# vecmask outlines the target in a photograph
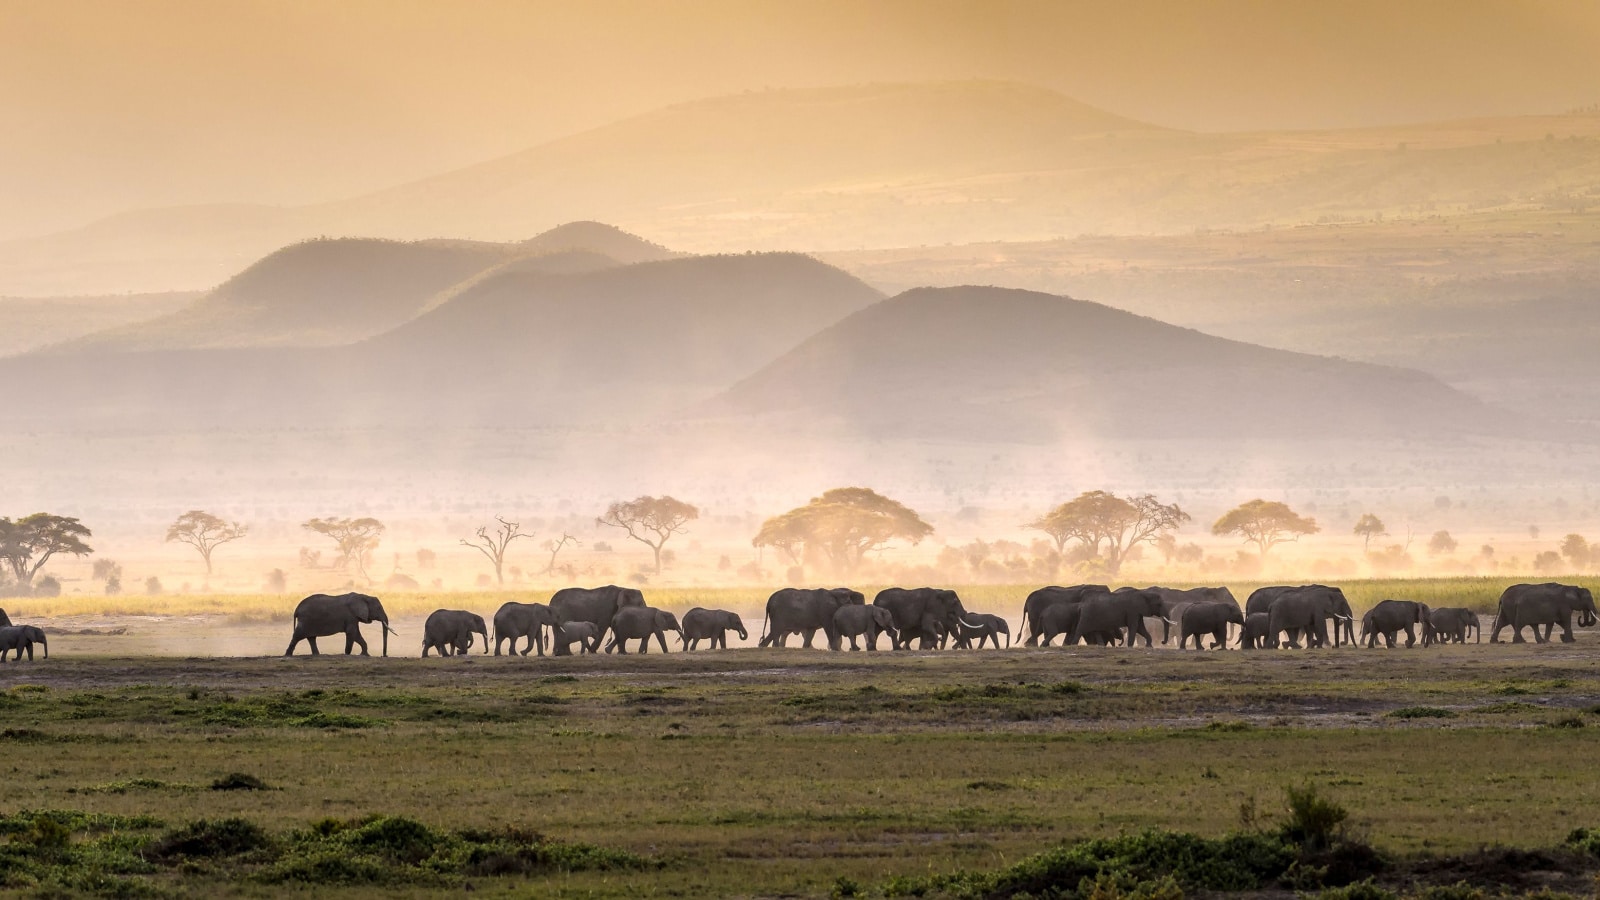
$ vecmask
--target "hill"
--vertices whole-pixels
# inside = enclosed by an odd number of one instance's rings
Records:
[[[1089,302],[1021,290],[969,286],[909,291],[864,310],[825,330],[700,409],[706,417],[756,417],[773,424],[814,430],[822,427],[867,437],[920,436],[991,442],[1039,442],[1114,439],[1182,440],[1261,437],[1308,441],[1493,432],[1511,419],[1419,372],[1281,351],[1218,338]]]
[[[197,292],[167,292],[152,294],[130,294],[82,297],[0,298],[0,357],[18,354],[67,341],[86,335],[168,315],[189,305],[201,295]]]

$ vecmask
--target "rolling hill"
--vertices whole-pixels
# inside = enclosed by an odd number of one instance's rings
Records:
[[[1304,441],[1491,433],[1508,426],[1511,418],[1419,372],[1282,351],[1218,338],[1093,303],[1022,290],[967,286],[908,290],[831,326],[698,410],[706,418],[758,419],[772,425],[866,437],[911,436],[990,442],[1039,442],[1118,439],[1182,440],[1265,437]]]

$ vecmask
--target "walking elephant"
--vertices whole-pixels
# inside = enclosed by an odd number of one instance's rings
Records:
[[[364,657],[370,654],[359,627],[363,623],[380,622],[382,627],[382,655],[387,657],[387,636],[393,632],[387,614],[377,597],[353,592],[339,595],[314,594],[303,599],[296,607],[293,617],[293,631],[291,641],[284,655],[290,657],[301,640],[306,640],[313,656],[319,654],[317,638],[343,633],[346,637],[345,654],[349,656],[354,646],[359,646]]]
[[[1024,641],[1026,646],[1036,646],[1043,633],[1043,617],[1047,610],[1059,605],[1078,605],[1089,593],[1110,591],[1108,586],[1084,584],[1069,587],[1051,586],[1035,590],[1026,598],[1023,610],[1023,630],[1027,635]]]
[[[986,641],[990,641],[995,649],[1000,649],[999,635],[1004,634],[1006,638],[1006,647],[1010,648],[1011,640],[1009,625],[1003,617],[997,615],[968,612],[961,620],[955,633],[955,647],[963,649],[973,649],[973,641],[976,640],[976,649],[981,649]]]
[[[840,636],[834,625],[834,614],[841,606],[865,604],[863,593],[846,588],[816,589],[785,588],[775,592],[770,596],[766,606],[760,647],[785,647],[788,635],[795,634],[802,636],[803,647],[810,648],[815,634],[819,630],[824,632],[830,650],[840,650]]]
[[[1406,637],[1405,646],[1409,649],[1415,645],[1417,637],[1416,626],[1421,625],[1423,630],[1424,646],[1431,643],[1432,628],[1429,608],[1421,602],[1388,599],[1381,601],[1368,611],[1362,618],[1361,636],[1368,648],[1374,648],[1380,633],[1390,649],[1395,647],[1398,632],[1404,630]]]
[[[1162,645],[1170,644],[1170,633],[1174,623],[1181,623],[1183,611],[1192,604],[1208,602],[1225,603],[1240,611],[1240,618],[1243,619],[1243,611],[1235,597],[1227,587],[1201,587],[1189,589],[1176,589],[1160,587],[1155,587],[1148,589],[1158,592],[1161,597],[1163,610],[1160,624],[1163,632]],[[1154,621],[1146,623],[1147,628],[1154,628]]]
[[[1226,648],[1228,641],[1229,624],[1245,625],[1245,619],[1238,605],[1219,601],[1201,601],[1186,603],[1181,612],[1179,649],[1184,649],[1188,640],[1192,637],[1197,650],[1203,649],[1201,645],[1202,636],[1209,633],[1212,637],[1212,649]]]
[[[1441,642],[1465,643],[1468,631],[1472,633],[1476,642],[1481,642],[1481,628],[1478,614],[1469,608],[1434,608],[1430,614],[1430,621],[1434,631]]]
[[[1508,587],[1500,597],[1490,641],[1497,644],[1502,628],[1509,627],[1513,630],[1513,643],[1525,643],[1521,633],[1523,627],[1531,627],[1536,641],[1545,644],[1556,625],[1562,628],[1561,642],[1569,643],[1575,640],[1572,630],[1573,613],[1577,613],[1580,628],[1596,625],[1598,615],[1591,591],[1583,587],[1553,583],[1539,584],[1519,584]],[[1545,627],[1543,637],[1538,630],[1541,625]]]
[[[881,633],[889,635],[892,644],[897,633],[890,610],[877,606],[851,604],[842,606],[834,612],[834,626],[841,639],[848,638],[851,651],[858,651],[857,637],[863,638],[867,651],[877,651],[877,636]]]
[[[670,611],[649,607],[627,607],[618,611],[611,624],[613,636],[605,651],[627,654],[626,641],[636,639],[640,641],[638,652],[642,654],[647,653],[650,638],[655,637],[663,653],[669,653],[665,636],[667,631],[676,632],[683,640],[683,631],[676,617]]]
[[[923,643],[940,638],[932,629],[935,622],[946,633],[954,631],[965,612],[956,591],[927,587],[913,589],[889,588],[879,592],[874,598],[873,605],[888,609],[893,616],[896,633],[891,640],[895,650],[909,648],[912,638],[921,638]]]
[[[1269,615],[1267,646],[1278,647],[1280,634],[1288,632],[1289,636],[1286,646],[1299,649],[1298,637],[1304,633],[1308,648],[1326,646],[1328,639],[1327,622],[1333,620],[1335,644],[1339,642],[1342,627],[1354,617],[1341,589],[1320,585],[1308,585],[1303,587],[1285,589],[1274,596],[1267,611]]]
[[[574,642],[579,645],[580,653],[593,654],[598,652],[600,643],[600,630],[593,622],[573,621],[552,627],[552,651],[554,655],[572,655],[570,647]]]
[[[697,607],[686,612],[682,620],[682,650],[694,650],[700,640],[706,640],[711,649],[727,649],[726,633],[731,630],[737,632],[741,640],[748,640],[747,630],[738,614],[724,610],[711,610]]]
[[[509,640],[511,654],[517,654],[517,641],[522,638],[527,638],[527,645],[519,654],[523,656],[536,649],[539,656],[543,656],[545,649],[544,628],[552,629],[558,624],[552,610],[545,604],[510,601],[503,604],[496,612],[493,618],[494,634],[494,655],[501,655],[502,644]]]
[[[1043,610],[1039,623],[1041,631],[1036,637],[1041,638],[1041,645],[1048,647],[1057,635],[1063,636],[1062,646],[1068,646],[1074,643],[1073,636],[1083,608],[1082,603],[1058,603]]]
[[[1132,647],[1141,635],[1149,643],[1150,637],[1143,624],[1145,617],[1161,617],[1162,608],[1160,595],[1155,591],[1124,588],[1114,592],[1105,591],[1090,593],[1083,602],[1076,626],[1068,643],[1075,643],[1082,638],[1092,644],[1114,644],[1120,633],[1126,632],[1125,646]]]
[[[1247,615],[1239,637],[1237,646],[1241,649],[1266,649],[1270,616],[1268,612],[1259,612]]]
[[[40,627],[28,625],[0,625],[0,662],[5,662],[8,652],[15,651],[14,660],[20,661],[25,650],[30,663],[34,658],[33,644],[40,644],[43,648],[43,655],[45,659],[49,658],[48,642],[45,634]]]
[[[608,585],[597,588],[565,588],[558,591],[552,596],[549,607],[557,622],[561,624],[578,621],[593,623],[597,629],[597,641],[604,639],[615,615],[622,609],[644,607],[645,603],[642,593],[638,589]],[[559,645],[553,649],[554,656],[570,655],[565,646]]]
[[[426,658],[430,649],[436,650],[439,656],[456,655],[466,655],[472,645],[474,632],[483,636],[484,655],[489,653],[489,640],[487,626],[483,617],[470,611],[439,609],[430,614],[425,621],[421,655]]]

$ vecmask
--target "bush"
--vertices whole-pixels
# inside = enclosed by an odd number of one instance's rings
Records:
[[[59,597],[62,590],[61,582],[53,576],[47,575],[38,580],[33,586],[32,595],[38,597]]]
[[[242,818],[231,818],[214,821],[200,820],[169,832],[150,845],[150,853],[158,859],[171,860],[182,858],[214,858],[236,856],[270,846],[270,839],[260,827]]]
[[[1398,900],[1398,894],[1377,885],[1370,879],[1343,887],[1326,889],[1317,894],[1313,895],[1318,900]]]
[[[1324,850],[1332,845],[1348,815],[1348,811],[1343,807],[1323,797],[1314,785],[1307,784],[1300,788],[1286,787],[1285,792],[1289,816],[1282,826],[1281,833],[1285,840],[1311,850]]]
[[[1565,841],[1567,846],[1595,857],[1600,858],[1600,829],[1591,829],[1579,827],[1570,832]]]
[[[212,782],[209,789],[219,791],[246,790],[271,790],[269,786],[259,778],[245,773],[231,773]]]
[[[1455,718],[1457,714],[1450,710],[1434,707],[1419,706],[1396,709],[1386,713],[1387,717],[1399,719],[1447,718]]]

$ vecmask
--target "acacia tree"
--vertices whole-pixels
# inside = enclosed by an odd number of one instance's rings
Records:
[[[934,531],[914,510],[866,488],[849,487],[829,490],[805,505],[766,520],[752,542],[753,547],[776,547],[797,563],[814,550],[826,558],[837,573],[852,573],[866,554],[883,549],[894,539],[904,539],[915,545]]]
[[[544,570],[543,574],[550,575],[554,573],[558,556],[563,548],[570,543],[576,546],[581,546],[581,541],[564,531],[559,539],[547,539],[543,545],[543,549],[550,551],[550,557]]]
[[[379,520],[369,517],[356,518],[314,518],[303,523],[302,527],[330,538],[336,542],[340,555],[334,562],[334,568],[342,569],[354,562],[363,579],[370,581],[366,567],[371,554],[379,544],[386,527]]]
[[[1299,536],[1317,533],[1320,529],[1314,519],[1300,516],[1283,502],[1267,501],[1258,498],[1242,504],[1227,512],[1214,523],[1211,530],[1214,535],[1237,534],[1247,542],[1258,545],[1261,557],[1264,561],[1270,549],[1280,543],[1298,540]]]
[[[1594,547],[1581,535],[1574,533],[1565,536],[1559,547],[1560,554],[1567,558],[1575,571],[1583,570],[1588,564],[1594,553]]]
[[[180,541],[195,547],[205,563],[208,577],[213,573],[212,554],[217,546],[243,538],[248,532],[248,527],[237,522],[228,522],[212,514],[199,510],[192,510],[183,514],[170,526],[166,535],[166,542]]]
[[[1064,552],[1067,542],[1077,540],[1094,557],[1103,558],[1110,575],[1118,573],[1130,550],[1142,543],[1153,542],[1178,528],[1192,518],[1175,504],[1162,504],[1152,493],[1123,498],[1106,491],[1091,491],[1058,506],[1024,527],[1044,532],[1055,542],[1058,552]]]
[[[76,518],[37,513],[14,520],[0,516],[0,562],[9,568],[18,588],[30,588],[34,577],[51,558],[58,554],[84,556],[94,552],[83,540],[93,533]]]
[[[1366,513],[1356,522],[1352,533],[1363,537],[1363,547],[1364,553],[1369,550],[1370,540],[1376,537],[1387,535],[1386,527],[1380,518],[1371,513]]]
[[[1445,529],[1435,532],[1430,538],[1428,545],[1428,553],[1434,556],[1452,553],[1458,548],[1458,542]]]
[[[508,547],[515,539],[532,536],[520,532],[518,522],[510,522],[497,515],[497,520],[501,525],[490,535],[488,526],[481,526],[477,529],[475,538],[471,540],[461,539],[461,544],[479,551],[490,561],[494,568],[498,585],[503,585],[504,581],[502,573],[505,555]]]
[[[673,535],[684,533],[686,523],[699,517],[699,510],[690,504],[665,495],[660,497],[642,496],[630,501],[613,502],[603,515],[596,519],[596,524],[623,529],[629,537],[650,547],[654,555],[654,572],[660,575],[662,548]]]

